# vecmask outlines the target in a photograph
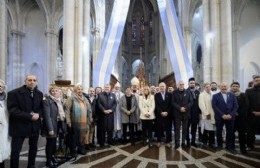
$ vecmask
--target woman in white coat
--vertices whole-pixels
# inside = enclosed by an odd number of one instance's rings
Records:
[[[9,156],[10,154],[10,140],[8,134],[8,116],[6,106],[6,98],[5,87],[5,83],[4,81],[0,79],[0,168],[4,168],[5,167],[4,162]]]
[[[212,96],[210,83],[205,83],[204,86],[204,90],[199,96],[199,107],[202,113],[201,127],[201,131],[203,135],[202,140],[203,144],[214,148],[215,140],[215,123],[214,112],[212,106]]]
[[[155,118],[154,109],[155,111],[155,103],[154,96],[150,94],[150,90],[148,86],[145,86],[143,89],[143,95],[139,97],[139,98],[140,118],[142,122],[142,129],[144,145],[146,145],[147,140],[147,136],[149,140],[149,147],[153,146],[152,145],[152,129],[153,121]]]

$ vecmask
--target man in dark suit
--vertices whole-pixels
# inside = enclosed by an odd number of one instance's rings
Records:
[[[257,131],[260,127],[260,76],[258,75],[254,75],[253,78],[254,86],[251,88],[246,90],[246,96],[249,102],[248,119],[248,127],[247,141],[247,145],[250,150],[256,148],[254,147],[255,143],[255,135]]]
[[[172,98],[172,102],[174,113],[173,112],[175,131],[175,147],[176,149],[180,147],[180,129],[182,125],[182,148],[184,148],[186,147],[185,143],[185,139],[187,134],[188,122],[189,117],[190,119],[190,109],[193,103],[191,93],[184,89],[184,83],[183,81],[179,81],[178,84],[178,89],[173,92]]]
[[[225,83],[221,83],[220,86],[220,92],[214,95],[212,101],[212,106],[215,114],[216,126],[217,136],[217,140],[218,148],[222,149],[223,145],[223,141],[222,136],[223,127],[225,124],[226,130],[226,148],[229,152],[234,153],[235,153],[234,147],[233,132],[235,116],[236,111],[237,113],[238,105],[237,100],[234,94],[232,93],[227,91],[227,84]]]
[[[104,87],[104,92],[100,93],[98,99],[99,114],[97,114],[98,116],[98,129],[100,137],[99,140],[100,147],[103,147],[105,142],[105,135],[107,132],[107,140],[108,144],[113,145],[112,139],[114,127],[114,113],[116,109],[117,104],[115,94],[111,93],[110,92],[110,85],[108,84],[107,83]]]
[[[195,142],[196,138],[196,134],[199,121],[200,110],[198,105],[198,101],[200,92],[195,88],[195,77],[194,79],[193,77],[189,79],[189,88],[187,90],[191,95],[193,99],[193,105],[191,106],[190,113],[191,115],[188,124],[188,128],[186,140],[187,140],[187,146],[190,147],[190,145],[197,147],[197,144]],[[190,137],[189,128],[191,128],[191,143],[190,141]]]
[[[155,113],[157,121],[156,126],[157,124],[157,143],[158,141],[157,147],[160,147],[161,143],[161,137],[164,131],[166,132],[166,147],[170,148],[171,146],[171,141],[172,137],[171,130],[172,126],[171,128],[172,121],[171,123],[172,118],[171,109],[171,94],[167,92],[166,91],[166,86],[164,82],[161,82],[159,85],[160,92],[155,94]]]
[[[248,104],[248,100],[246,97],[245,93],[241,92],[240,93],[239,87],[240,89],[240,84],[237,82],[233,82],[231,85],[231,92],[234,93],[237,99],[238,105],[239,107],[235,115],[234,134],[236,130],[237,131],[238,131],[239,142],[240,146],[240,150],[242,154],[248,153],[246,151],[246,135],[247,117]],[[234,141],[235,139],[235,134],[233,137]]]
[[[10,115],[9,120],[9,133],[12,138],[11,147],[11,163],[10,168],[19,168],[19,156],[25,138],[29,138],[29,147],[28,164],[28,168],[35,168],[35,160],[37,151],[37,147],[39,135],[39,131],[41,127],[41,123],[40,119],[42,112],[43,104],[42,106],[43,94],[37,88],[37,81],[36,76],[32,75],[28,75],[25,80],[25,85],[21,87],[11,91],[8,93],[7,106]]]

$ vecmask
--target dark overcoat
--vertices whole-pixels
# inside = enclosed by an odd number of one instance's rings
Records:
[[[41,131],[42,136],[51,137],[56,137],[57,135],[57,123],[58,107],[56,103],[53,99],[48,96],[44,101],[43,99],[43,112],[42,133]],[[50,131],[54,131],[54,135],[52,136],[51,136],[47,133]]]
[[[193,100],[191,94],[187,90],[181,91],[179,91],[178,89],[174,91],[172,95],[172,104],[174,112],[174,118],[178,118],[183,117],[186,119],[190,118],[190,110],[192,106],[193,102]],[[181,107],[185,107],[186,108],[186,112],[182,112],[180,111]]]
[[[39,131],[41,127],[41,119],[43,107],[43,93],[41,92],[36,88],[34,89],[33,98],[31,98],[30,92],[31,91],[27,89],[25,85],[21,87],[8,92],[7,105],[8,110],[9,114],[9,135],[12,136],[31,136],[32,134],[39,133]],[[32,119],[32,112],[34,113],[38,113],[40,116],[38,120],[34,121]]]
[[[117,104],[115,95],[116,94],[103,92],[98,95],[98,105],[99,111],[98,109],[99,114],[97,114],[98,116],[98,125],[101,130],[106,131],[113,131],[114,129],[114,113],[116,109]],[[106,114],[105,115],[104,110],[107,110],[110,109],[112,110],[112,113],[108,114]]]

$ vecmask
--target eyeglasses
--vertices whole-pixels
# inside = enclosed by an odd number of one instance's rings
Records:
[[[35,79],[28,79],[29,82],[33,82],[31,81],[35,82],[38,80]]]

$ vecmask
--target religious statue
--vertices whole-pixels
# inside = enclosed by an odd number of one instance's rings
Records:
[[[145,73],[143,64],[140,63],[138,67],[137,73],[137,77],[139,80],[139,87],[140,89],[144,87],[146,84]]]

